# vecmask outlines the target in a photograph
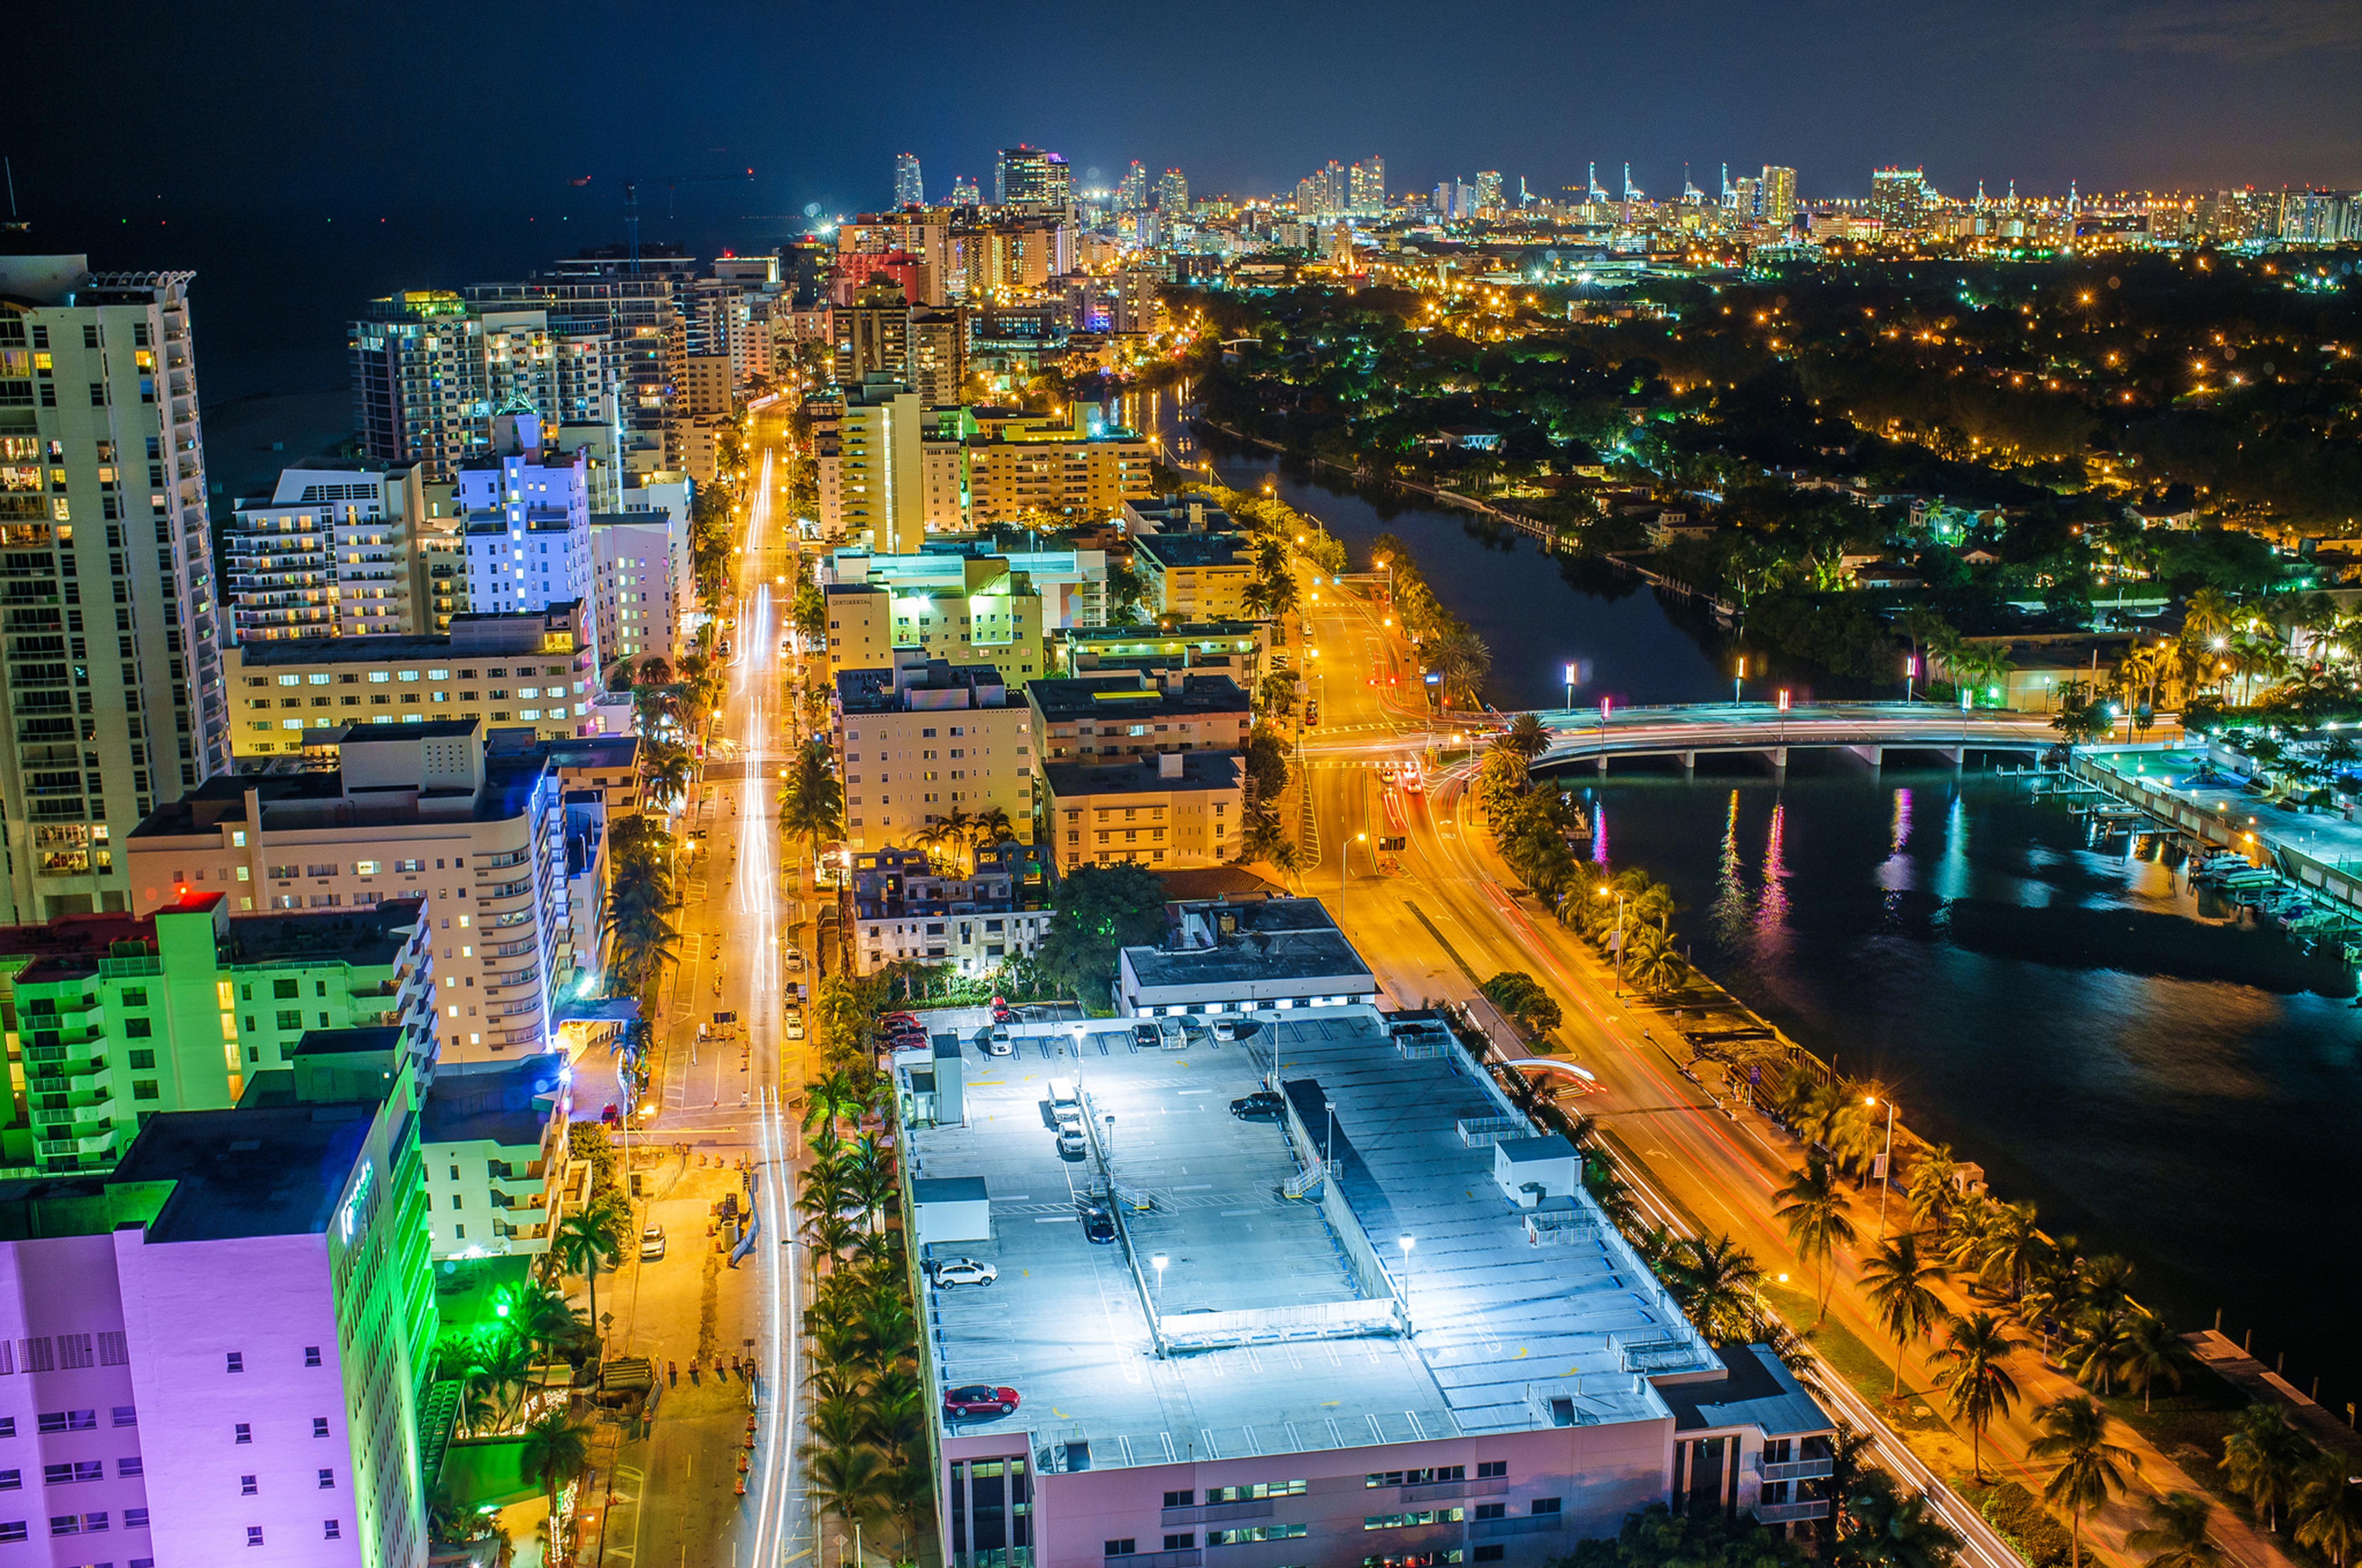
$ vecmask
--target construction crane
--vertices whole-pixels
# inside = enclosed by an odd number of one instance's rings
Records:
[[[1598,185],[1595,174],[1595,162],[1587,164],[1587,199],[1592,204],[1605,205],[1608,198],[1604,189]]]
[[[754,182],[756,171],[749,166],[741,174],[716,177],[660,176],[622,180],[623,205],[629,259],[635,272],[640,264],[639,226],[641,214],[638,192],[643,183],[663,185],[667,193],[667,222],[673,222],[676,216],[675,195],[679,187],[687,185],[715,185]],[[578,185],[588,181],[575,181]]]
[[[1623,201],[1628,204],[1645,200],[1645,193],[1639,188],[1633,184],[1628,161],[1623,167]]]

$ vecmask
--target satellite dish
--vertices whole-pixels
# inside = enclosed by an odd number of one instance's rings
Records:
[[[813,218],[820,215],[822,209],[818,203],[806,204],[802,210],[804,215],[807,218]]]

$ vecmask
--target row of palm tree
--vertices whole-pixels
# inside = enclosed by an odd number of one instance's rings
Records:
[[[541,1282],[528,1282],[504,1319],[473,1329],[447,1331],[437,1344],[437,1379],[462,1385],[458,1425],[471,1435],[481,1436],[515,1430],[537,1367],[560,1357],[575,1361],[596,1352],[596,1336],[586,1315],[567,1304],[561,1293]]]
[[[2321,1450],[2294,1427],[2283,1408],[2256,1404],[2241,1412],[2225,1441],[2222,1465],[2229,1484],[2275,1534],[2286,1530],[2299,1543],[2345,1567],[2362,1547],[2362,1485],[2352,1477],[2353,1467],[2345,1454]]]
[[[582,1207],[560,1219],[552,1235],[546,1266],[585,1276],[591,1323],[598,1320],[596,1282],[600,1268],[614,1268],[632,1237],[633,1222],[628,1198],[613,1187],[593,1193]]]
[[[610,994],[650,997],[665,965],[678,960],[679,933],[672,920],[680,901],[675,844],[656,817],[641,813],[615,823],[609,834],[610,885],[605,914],[610,930]]]
[[[816,876],[822,844],[843,835],[844,796],[833,749],[826,739],[815,736],[800,747],[778,796],[778,826],[785,836],[807,841]]]
[[[975,814],[955,804],[945,816],[933,818],[913,836],[912,843],[960,873],[973,869],[978,852],[1008,842],[1016,835],[1007,811],[995,805]]]
[[[917,1323],[909,1293],[903,1231],[895,1225],[900,1190],[893,1152],[861,1124],[877,1108],[878,1084],[848,1069],[807,1083],[800,1103],[815,1159],[802,1175],[795,1205],[807,1245],[822,1268],[801,1326],[811,1345],[804,1461],[810,1491],[821,1507],[844,1524],[869,1527],[889,1518],[899,1523],[911,1559],[932,1506],[933,1472],[927,1439],[928,1412],[917,1363]]]

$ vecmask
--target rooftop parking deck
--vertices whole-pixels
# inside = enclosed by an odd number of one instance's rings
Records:
[[[1722,1369],[1588,1199],[1562,1191],[1521,1204],[1496,1176],[1497,1141],[1530,1138],[1531,1130],[1449,1040],[1432,1032],[1406,1045],[1372,1008],[1268,1015],[1246,1042],[1218,1042],[1198,1031],[1179,1049],[1136,1046],[1130,1026],[1019,1024],[1008,1058],[960,1045],[966,1124],[915,1128],[909,1141],[913,1178],[982,1178],[990,1205],[990,1238],[930,1244],[928,1257],[972,1256],[998,1266],[992,1286],[927,1289],[923,1313],[937,1389],[976,1383],[1016,1388],[1024,1402],[1012,1416],[955,1421],[956,1431],[1026,1430],[1047,1455],[1084,1442],[1093,1468],[1399,1442],[1470,1434],[1665,1417],[1668,1409],[1646,1378]],[[1079,1157],[1060,1154],[1049,1084],[1076,1082],[1090,1136]],[[1285,1084],[1288,1110],[1275,1119],[1233,1117],[1231,1100]],[[1115,1239],[1094,1243],[1084,1219],[1095,1208],[1114,1220]]]

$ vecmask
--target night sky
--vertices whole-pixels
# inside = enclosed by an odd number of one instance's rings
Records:
[[[244,317],[272,289],[307,338],[353,294],[508,275],[582,244],[620,239],[621,182],[641,182],[646,239],[677,238],[697,250],[773,244],[800,226],[804,205],[850,211],[888,198],[894,153],[918,152],[932,196],[965,172],[989,188],[992,148],[1024,140],[1065,153],[1077,173],[1179,163],[1197,193],[1281,190],[1326,159],[1383,154],[1396,191],[1494,168],[1546,193],[1581,181],[1588,160],[1613,189],[1626,160],[1650,194],[1677,195],[1683,169],[1711,192],[1719,166],[1794,165],[1801,194],[1865,194],[1873,163],[1921,164],[1946,193],[2120,188],[2362,184],[2362,6],[2348,0],[1828,1],[1800,5],[1684,0],[1642,5],[1298,3],[734,6],[634,3],[233,4],[33,7],[15,21],[7,143],[19,205],[45,244],[90,251],[98,265],[199,267],[205,294]]]

